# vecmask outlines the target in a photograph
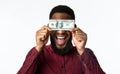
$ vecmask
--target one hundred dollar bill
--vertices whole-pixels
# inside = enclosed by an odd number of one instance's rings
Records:
[[[49,27],[53,30],[69,30],[73,28],[74,28],[75,24],[75,20],[49,20]]]

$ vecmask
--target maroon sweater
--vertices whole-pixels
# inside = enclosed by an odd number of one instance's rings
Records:
[[[35,47],[31,49],[27,55],[25,60],[21,68],[18,72],[17,74],[105,74],[101,68],[97,60],[95,55],[94,54],[90,49],[86,48],[83,54],[81,55],[79,55],[75,47],[74,47],[72,52],[64,55],[61,55],[54,53],[53,48],[52,50],[51,45],[49,45],[44,47],[43,51],[39,52],[38,53],[36,49],[35,48]]]

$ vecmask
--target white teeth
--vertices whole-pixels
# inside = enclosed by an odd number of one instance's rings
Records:
[[[66,37],[57,36],[58,39],[64,39]]]

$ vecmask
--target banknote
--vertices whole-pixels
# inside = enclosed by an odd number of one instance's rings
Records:
[[[49,20],[49,27],[53,30],[69,30],[73,28],[74,28],[75,22],[75,20]]]

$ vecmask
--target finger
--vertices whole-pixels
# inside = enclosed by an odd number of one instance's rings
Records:
[[[51,30],[48,26],[44,25],[41,29],[40,27],[40,30],[46,30],[51,31]]]
[[[80,34],[79,33],[78,31],[80,30],[77,28],[75,28],[71,30],[73,36]]]
[[[47,36],[47,34],[45,30],[40,30],[42,31],[38,31],[36,34],[36,37],[40,38],[46,38]],[[42,39],[42,40],[43,40],[44,39]]]
[[[72,32],[77,32],[75,31],[82,32],[83,32],[80,28],[76,27],[78,28],[74,28],[73,27]]]
[[[39,40],[42,41],[44,37],[42,36],[37,36],[36,38],[38,42]]]
[[[47,31],[45,30],[40,30],[36,32],[36,36],[45,35],[46,35]]]
[[[47,38],[46,35],[39,35],[38,37],[37,35],[37,40],[43,41],[44,40]]]
[[[53,30],[49,27],[49,24],[47,24],[48,30],[51,31]]]
[[[42,41],[46,40],[45,39],[44,37],[39,39]]]
[[[43,32],[44,33],[37,34],[40,36],[45,36],[45,38],[47,34]]]
[[[44,41],[45,39],[46,38],[42,37],[41,36],[40,41]]]
[[[71,31],[73,32],[77,30],[79,30],[79,28],[73,28]]]
[[[35,33],[38,34],[38,35],[42,33],[44,33],[48,34],[50,32],[45,28],[46,27],[42,28]]]
[[[44,30],[40,30],[39,33],[47,33],[49,31],[45,29]]]
[[[51,29],[48,25],[43,27],[45,28],[43,29],[49,30],[47,31],[51,31]]]

